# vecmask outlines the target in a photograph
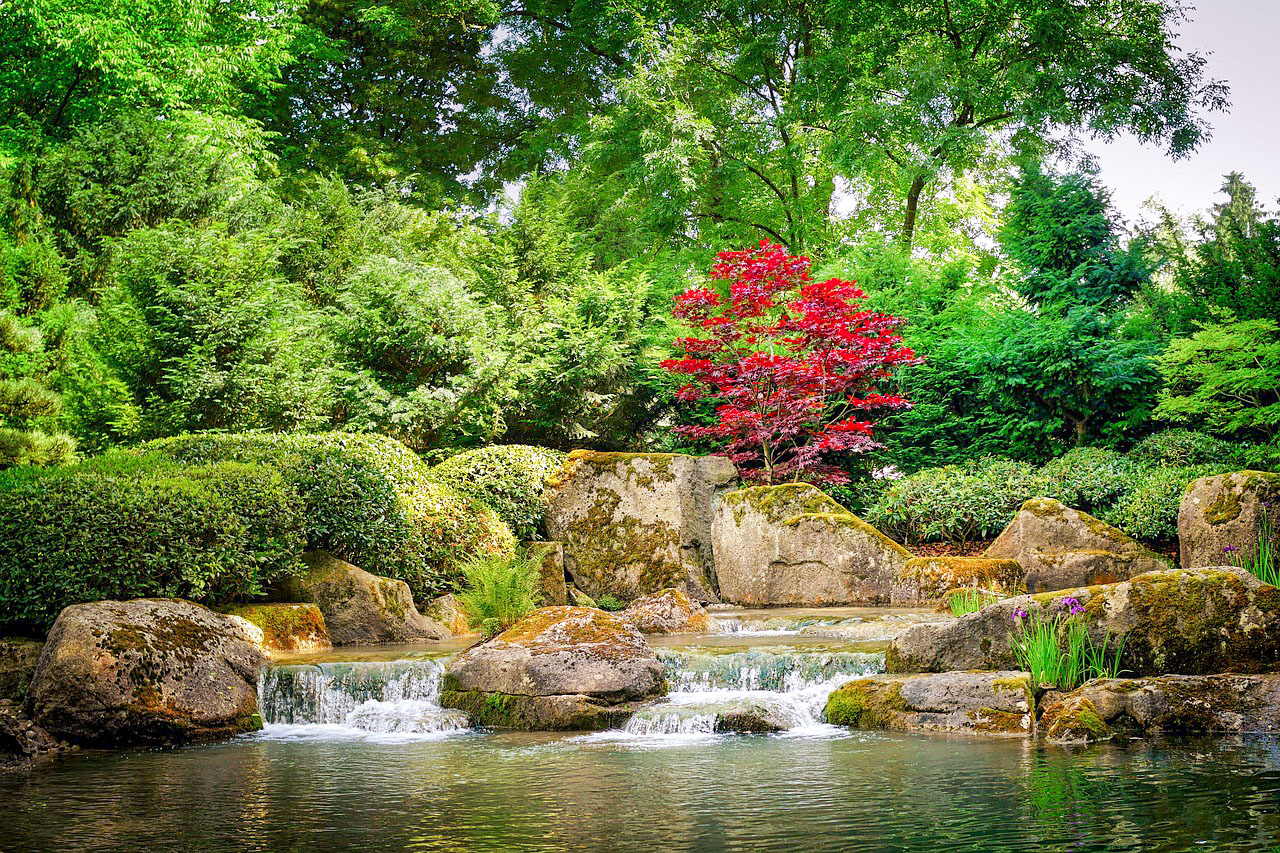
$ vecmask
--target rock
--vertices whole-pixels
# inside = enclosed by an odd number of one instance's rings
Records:
[[[565,606],[537,609],[491,640],[472,647],[447,665],[440,704],[468,711],[480,724],[516,728],[558,730],[608,727],[631,714],[637,701],[666,694],[663,667],[638,630],[615,615],[589,608]]]
[[[315,604],[322,613],[332,642],[336,645],[394,643],[448,638],[452,635],[445,626],[420,614],[415,605],[408,585],[403,581],[374,575],[321,550],[302,555],[308,570],[302,576],[291,579],[284,589],[285,595],[293,600]]]
[[[455,596],[451,593],[434,598],[426,607],[424,615],[436,622],[441,624],[454,635],[463,635],[472,633],[472,629],[465,611]]]
[[[597,608],[597,602],[590,596],[580,590],[575,586],[571,585],[567,587],[567,599],[574,606]]]
[[[181,743],[227,737],[261,728],[257,697],[258,671],[264,656],[239,621],[187,601],[175,599],[139,599],[128,601],[105,601],[69,606],[60,613],[48,637],[31,684],[30,703],[34,720],[53,734],[76,742],[109,746]]]
[[[1047,739],[1058,742],[1088,742],[1105,739],[1116,734],[1280,733],[1280,673],[1260,674],[1172,675],[1150,678],[1093,680],[1058,700],[1044,705],[1041,716],[1041,731]]]
[[[618,615],[635,626],[644,634],[694,633],[705,632],[709,629],[710,621],[706,610],[681,590],[668,588],[635,600]]]
[[[668,587],[681,588],[697,601],[716,601],[711,542],[711,517],[717,497],[736,482],[736,472],[731,462],[723,457],[697,457],[678,454],[641,454],[576,451],[570,454],[560,472],[548,481],[549,508],[545,520],[550,538],[564,542],[564,568],[577,586],[595,599],[607,594],[625,601]]]
[[[0,772],[25,769],[31,766],[33,760],[56,753],[69,751],[73,748],[64,741],[60,742],[57,738],[30,720],[19,705],[0,705]]]
[[[852,514],[808,483],[746,488],[726,494],[720,501],[711,531],[720,595],[725,601],[748,606],[784,605],[887,604],[899,573],[912,556],[903,547]]]
[[[626,731],[636,734],[663,734],[677,732],[754,733],[773,733],[785,731],[808,721],[798,719],[778,704],[764,699],[763,698],[718,699],[702,703],[685,702],[656,704],[642,709],[627,722]]]
[[[1008,595],[1025,591],[1026,572],[1016,560],[1006,559],[963,557],[917,557],[908,561],[900,571],[892,592],[892,604],[936,603],[943,600],[950,591],[963,587],[972,587]]]
[[[1280,474],[1250,471],[1198,478],[1188,486],[1179,507],[1178,526],[1181,567],[1186,568],[1217,565],[1230,561],[1231,554],[1250,555],[1256,547],[1261,532],[1263,511],[1266,504],[1271,504],[1270,528],[1273,537],[1280,536]],[[1228,553],[1227,548],[1238,549]]]
[[[1138,574],[1170,568],[1166,561],[1119,530],[1083,512],[1069,508],[1058,501],[1047,498],[1034,498],[1024,503],[1012,521],[986,551],[984,557],[1017,560],[1026,569],[1026,585],[1029,592],[1051,591],[1123,580]]]
[[[539,577],[538,590],[541,595],[541,601],[544,606],[552,606],[567,605],[568,599],[564,560],[564,545],[560,542],[537,542],[528,544],[531,549],[538,549],[542,551],[542,557],[539,563]]]
[[[888,672],[941,672],[960,669],[1007,669],[1016,665],[1010,644],[1014,611],[1060,613],[1063,598],[1075,598],[1084,608],[1083,619],[1095,643],[1125,641],[1120,665],[1133,676],[1265,671],[1280,665],[1280,589],[1262,583],[1248,573],[1232,567],[1172,570],[1146,573],[1124,582],[1009,598],[957,619],[913,625],[892,639],[885,658]]]
[[[332,644],[323,615],[315,604],[272,603],[243,605],[229,608],[226,614],[240,618],[261,631],[261,648],[268,653],[305,653],[331,650]]]
[[[2,638],[0,642],[0,699],[22,702],[26,698],[32,677],[44,645],[42,641],[23,638]]]
[[[848,682],[829,696],[826,708],[827,722],[859,729],[883,729],[907,731],[944,731],[995,734],[1030,735],[1034,720],[1034,698],[1029,673],[1014,671],[996,672],[950,672],[926,675],[891,675],[873,676]]]

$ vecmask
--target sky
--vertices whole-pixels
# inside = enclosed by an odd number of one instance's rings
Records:
[[[1084,146],[1099,159],[1102,180],[1112,191],[1113,206],[1132,224],[1139,217],[1146,201],[1155,194],[1169,208],[1184,215],[1204,210],[1219,199],[1216,194],[1227,171],[1240,171],[1258,190],[1259,198],[1270,208],[1276,207],[1280,188],[1280,0],[1197,0],[1189,21],[1183,23],[1179,43],[1183,49],[1207,54],[1206,76],[1225,80],[1231,88],[1229,113],[1211,113],[1212,139],[1187,158],[1174,162],[1159,146],[1143,146],[1131,138],[1121,138],[1112,143],[1092,142]]]

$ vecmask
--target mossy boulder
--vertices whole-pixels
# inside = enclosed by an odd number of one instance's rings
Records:
[[[716,601],[711,544],[711,516],[719,495],[737,481],[733,464],[723,457],[698,457],[679,454],[647,454],[574,451],[548,483],[548,509],[545,522],[550,539],[564,542],[564,567],[577,587],[595,599],[608,594],[625,601],[668,587],[680,588],[699,601]]]
[[[1083,606],[1082,619],[1095,643],[1124,641],[1121,666],[1134,676],[1266,671],[1280,667],[1280,589],[1264,584],[1248,573],[1230,566],[1191,570],[1169,570],[1146,573],[1124,582],[1008,598],[956,619],[913,625],[893,639],[886,654],[886,668],[891,672],[942,672],[958,669],[1006,669],[1016,665],[1011,646],[1015,611],[1062,613],[1064,599],[1073,598]]]
[[[261,728],[257,692],[258,671],[265,658],[242,622],[187,601],[175,599],[138,599],[129,601],[104,601],[65,607],[52,628],[32,680],[29,700],[34,720],[53,734],[78,743],[109,746],[185,743],[227,737]]]
[[[887,604],[900,571],[912,557],[909,551],[848,511],[818,489],[805,483],[745,488],[724,495],[715,514],[712,537],[720,595],[725,601],[748,606],[785,605]]]
[[[407,584],[403,581],[373,575],[326,552],[318,551],[302,555],[307,572],[292,579],[282,587],[282,595],[293,601],[314,604],[322,614],[334,645],[400,643],[421,640],[437,640],[451,637],[451,632],[445,626],[419,613]]]
[[[1026,587],[1031,592],[1051,591],[1095,584],[1120,581],[1141,573],[1169,568],[1168,562],[1118,529],[1087,514],[1049,498],[1035,498],[1024,502],[1012,521],[984,553],[987,558],[1010,559],[1018,561],[1026,571]]]
[[[225,612],[229,615],[241,618],[261,631],[261,648],[269,655],[276,653],[305,653],[330,650],[333,645],[322,613],[316,605],[307,603],[270,603],[241,605],[228,608]]]
[[[1256,548],[1261,532],[1264,509],[1270,503],[1270,528],[1273,536],[1280,537],[1280,474],[1251,471],[1242,471],[1196,479],[1187,487],[1179,507],[1178,526],[1181,567],[1186,568],[1215,565],[1230,561],[1232,554],[1248,557]]]
[[[1024,591],[1026,571],[1016,560],[978,557],[941,557],[919,557],[909,560],[900,571],[892,592],[892,604],[934,603],[943,601],[949,592],[958,588],[974,588],[1008,595]]]
[[[1119,733],[1131,735],[1229,733],[1280,733],[1280,673],[1264,674],[1169,675],[1150,678],[1094,680],[1041,709],[1040,731],[1047,740],[1058,742],[1088,742],[1105,739]]]
[[[938,731],[1027,736],[1032,732],[1034,717],[1034,696],[1029,676],[1026,672],[1005,671],[1001,672],[950,672],[926,675],[883,675],[854,680],[833,692],[828,698],[825,714],[829,723],[860,729],[878,729],[908,731]]]
[[[637,627],[643,634],[695,633],[708,631],[710,620],[705,608],[681,590],[669,588],[642,597],[634,601],[618,614],[621,618]]]
[[[441,704],[466,710],[481,724],[505,727],[559,729],[592,728],[631,712],[630,704],[666,693],[663,666],[636,627],[615,615],[588,607],[546,607],[531,613],[494,638],[470,648],[447,665]]]
[[[0,642],[0,698],[20,702],[26,698],[33,675],[44,645],[43,641],[23,638],[2,638]]]
[[[448,629],[454,636],[469,634],[473,631],[463,607],[454,595],[450,593],[438,597],[429,602],[423,610],[424,615]]]
[[[541,603],[547,607],[569,604],[564,561],[564,545],[560,542],[534,542],[526,544],[532,553],[541,557],[538,561],[539,578],[537,589],[541,596]]]

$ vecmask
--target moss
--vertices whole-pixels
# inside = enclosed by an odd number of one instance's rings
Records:
[[[900,727],[900,716],[908,708],[901,696],[901,681],[882,681],[871,679],[861,679],[848,683],[832,692],[828,698],[825,713],[827,721],[832,724],[861,729],[891,729]]]
[[[1019,509],[1020,512],[1028,512],[1040,518],[1049,518],[1061,516],[1068,508],[1057,500],[1049,498],[1033,498],[1024,502]]]
[[[831,498],[810,484],[794,483],[781,485],[749,487],[726,493],[721,499],[733,510],[736,523],[741,524],[749,506],[772,523],[779,523],[792,516],[806,514],[848,515],[847,511]]]
[[[1095,705],[1088,699],[1078,696],[1069,696],[1064,699],[1049,706],[1041,719],[1042,728],[1045,734],[1050,740],[1064,742],[1093,742],[1111,737],[1111,731],[1100,715]]]
[[[620,499],[618,494],[602,490],[597,500],[585,516],[571,524],[567,533],[566,552],[573,555],[572,575],[576,578],[586,578],[595,583],[599,594],[610,593],[627,600],[636,594],[678,584],[685,579],[688,570],[681,561],[679,530],[666,523],[646,524],[631,516],[616,517]],[[621,588],[616,581],[630,574],[637,578],[636,589]]]
[[[1222,490],[1212,502],[1207,505],[1203,511],[1204,520],[1211,525],[1220,525],[1231,521],[1240,516],[1242,509],[1240,494],[1229,487]]]
[[[264,647],[274,650],[289,650],[294,648],[299,640],[305,641],[328,640],[328,631],[322,612],[313,604],[255,604],[228,608],[225,612],[244,619],[262,630]]]
[[[649,648],[634,626],[619,617],[601,610],[575,606],[558,606],[538,609],[522,618],[491,642],[519,645],[534,655],[555,652],[579,645],[590,646],[592,655],[607,660],[624,660],[651,653]]]
[[[783,520],[783,526],[798,526],[808,521],[853,529],[862,534],[876,540],[886,549],[909,559],[912,555],[909,551],[873,526],[849,512],[841,510],[836,512],[804,513]]]
[[[976,711],[970,711],[967,715],[972,724],[974,731],[991,734],[1027,734],[1030,727],[1030,705],[1027,712],[1011,712],[985,707],[980,708]]]
[[[581,731],[604,730],[620,725],[635,711],[633,707],[624,705],[612,706],[580,696],[557,696],[545,697],[458,690],[447,681],[440,698],[441,706],[465,711],[477,725],[531,731]]]
[[[907,562],[899,574],[899,580],[917,587],[922,598],[947,598],[950,591],[962,588],[977,588],[1008,593],[1025,590],[1024,578],[1025,570],[1016,560],[980,557],[914,557]]]

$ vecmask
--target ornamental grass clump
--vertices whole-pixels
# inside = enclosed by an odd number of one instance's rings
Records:
[[[987,605],[1000,600],[1002,596],[992,592],[974,587],[954,590],[947,595],[946,602],[948,608],[952,615],[957,617],[978,611]]]
[[[1120,661],[1123,652],[1124,638],[1118,637],[1113,647],[1109,631],[1100,643],[1095,643],[1090,636],[1087,627],[1079,617],[1084,613],[1084,608],[1076,597],[1066,597],[1059,602],[1057,610],[1030,613],[1025,609],[1015,610],[1011,617],[1016,625],[1011,640],[1012,650],[1021,668],[1030,672],[1035,683],[1071,690],[1094,678],[1115,678],[1121,674]]]
[[[456,596],[472,625],[477,625],[486,637],[494,636],[507,628],[538,606],[540,598],[538,592],[539,566],[546,555],[534,547],[528,553],[517,556],[489,555],[475,556],[463,565],[462,572],[466,588]]]
[[[1264,583],[1274,586],[1280,586],[1280,563],[1278,559],[1275,537],[1271,529],[1268,514],[1269,504],[1264,504],[1262,508],[1257,542],[1252,550],[1247,553],[1234,546],[1227,546],[1224,550],[1231,564],[1247,570]]]

